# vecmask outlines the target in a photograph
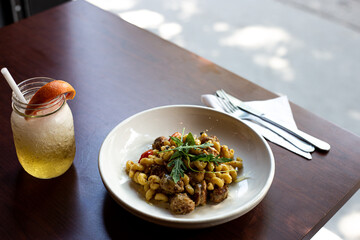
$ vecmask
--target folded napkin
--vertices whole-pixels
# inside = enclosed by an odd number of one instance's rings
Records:
[[[252,101],[246,102],[246,104],[262,113],[267,117],[285,126],[290,128],[297,129],[296,123],[295,123],[289,102],[287,96],[281,96],[276,98],[268,100],[260,101]],[[248,120],[243,120],[245,123],[265,138],[270,141],[287,149],[305,157],[309,159],[311,158],[311,154],[303,152],[281,137],[275,133],[264,127]],[[201,101],[207,106],[224,112],[225,111],[215,95],[207,94],[201,96]]]

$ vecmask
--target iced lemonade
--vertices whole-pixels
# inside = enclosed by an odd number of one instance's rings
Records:
[[[76,150],[73,121],[73,116],[71,110],[66,102],[65,95],[60,95],[54,99],[53,104],[48,104],[36,111],[36,113],[31,113],[31,117],[27,117],[26,110],[13,103],[13,111],[11,117],[11,123],[16,150],[19,161],[26,172],[35,177],[44,179],[53,178],[61,175],[69,169],[74,159]]]

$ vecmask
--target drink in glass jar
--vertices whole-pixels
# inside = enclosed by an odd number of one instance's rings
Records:
[[[13,94],[12,101],[13,111],[11,115],[11,123],[16,150],[19,161],[26,172],[35,177],[45,179],[53,178],[61,175],[69,169],[73,162],[75,155],[75,141],[73,119],[72,112],[66,101],[66,94],[61,94],[47,102],[38,104],[28,104],[20,102]],[[54,80],[49,78],[34,78],[26,80],[18,85],[25,98],[28,102],[36,92],[43,86]]]

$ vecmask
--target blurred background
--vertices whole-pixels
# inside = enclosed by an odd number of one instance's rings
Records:
[[[360,136],[360,0],[228,0],[224,1],[212,0],[86,0],[91,3],[122,18],[127,21],[149,31],[221,66],[255,83],[280,95],[287,95],[292,102],[353,133]],[[312,240],[360,240],[360,195],[359,190],[341,210],[314,236]],[[0,0],[0,27],[17,21],[67,1],[68,0]]]

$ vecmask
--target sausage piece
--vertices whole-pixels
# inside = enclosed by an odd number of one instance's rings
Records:
[[[195,205],[194,201],[190,199],[186,193],[177,193],[170,201],[170,210],[175,214],[187,214],[191,212],[195,209]]]
[[[216,188],[209,194],[210,198],[210,201],[217,203],[219,203],[226,199],[228,195],[228,187],[229,186],[225,185],[221,188]]]
[[[202,144],[209,141],[214,142],[219,142],[219,139],[215,136],[209,136],[205,133],[201,133],[201,137],[200,135],[199,140],[200,140]]]
[[[161,147],[165,144],[164,143],[167,139],[166,137],[162,136],[159,137],[155,139],[153,144],[152,147],[153,149],[157,149],[157,150],[161,151]]]
[[[205,151],[206,154],[211,154],[215,156],[218,156],[219,154],[219,152],[213,147],[208,147]]]
[[[150,169],[150,175],[156,175],[160,177],[160,178],[163,177],[163,176],[166,172],[166,167],[162,165],[160,165],[154,164],[156,165],[152,165]]]
[[[184,191],[184,182],[181,180],[176,183],[176,185],[172,178],[172,177],[167,174],[164,174],[161,179],[160,182],[160,188],[166,192],[166,193],[170,193],[170,194],[182,192]]]
[[[195,206],[202,205],[206,205],[207,193],[207,185],[205,180],[204,179],[201,183],[197,183],[195,186],[195,189],[193,197],[195,204]]]

